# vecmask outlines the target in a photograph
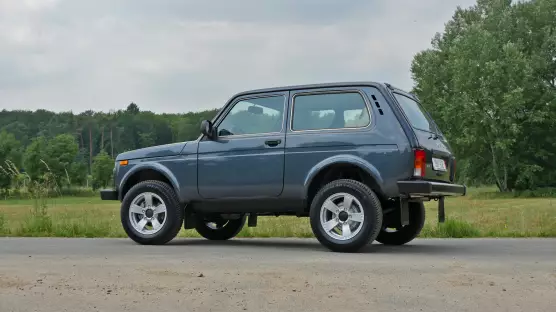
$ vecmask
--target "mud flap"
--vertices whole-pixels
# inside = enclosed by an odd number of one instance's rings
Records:
[[[257,225],[257,215],[252,213],[250,213],[248,219],[248,227],[256,227]]]
[[[445,216],[444,201],[444,197],[439,197],[438,202],[438,222],[440,223],[444,223],[445,221]]]
[[[400,222],[402,226],[405,226],[409,224],[409,205],[407,200],[401,200],[400,203]]]
[[[196,224],[196,217],[194,213],[190,211],[192,210],[190,209],[185,209],[184,224],[184,229],[191,229],[195,228]]]

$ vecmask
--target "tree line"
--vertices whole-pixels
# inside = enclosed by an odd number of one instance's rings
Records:
[[[18,174],[24,174],[32,180],[40,180],[47,172],[51,172],[60,187],[83,186],[103,187],[110,183],[115,156],[119,153],[126,151],[150,146],[182,141],[192,140],[198,137],[200,122],[204,119],[211,119],[217,113],[217,109],[183,114],[156,114],[149,111],[141,111],[135,103],[130,103],[125,110],[112,111],[107,113],[88,111],[78,114],[70,112],[57,113],[45,110],[28,111],[20,110],[10,111],[4,110],[0,112],[0,190],[8,190],[16,181]]]

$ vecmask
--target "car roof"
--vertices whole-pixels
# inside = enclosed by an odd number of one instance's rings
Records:
[[[372,81],[354,81],[352,82],[334,82],[326,83],[306,84],[283,86],[267,88],[255,89],[244,91],[236,94],[231,98],[252,94],[263,93],[282,92],[287,91],[308,89],[323,88],[345,87],[356,86],[365,86],[386,87],[394,91],[402,93],[414,97],[414,95],[404,90],[395,87],[388,83],[383,83]]]
[[[305,84],[284,86],[256,89],[248,90],[238,93],[240,94],[259,93],[278,92],[303,89],[318,88],[342,87],[358,85],[375,85],[380,84],[375,82],[365,82],[359,81],[357,82],[337,82],[325,83]]]

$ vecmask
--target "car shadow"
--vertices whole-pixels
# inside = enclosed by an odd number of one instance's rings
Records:
[[[283,239],[265,238],[261,239],[241,238],[237,238],[226,241],[213,241],[201,239],[179,238],[170,242],[165,246],[208,246],[231,247],[254,247],[264,249],[301,250],[306,250],[326,252],[331,252],[316,240],[312,239]],[[426,245],[419,241],[405,245],[399,246],[390,246],[374,243],[365,247],[358,251],[358,253],[404,254],[444,254],[449,255],[455,253],[469,252],[474,249],[461,245],[457,246],[447,241],[436,241],[432,244],[428,239]]]

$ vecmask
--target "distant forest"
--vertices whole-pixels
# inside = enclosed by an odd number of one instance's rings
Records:
[[[86,111],[79,114],[68,112],[57,113],[45,110],[28,111],[20,110],[9,111],[5,110],[0,112],[0,131],[5,131],[14,135],[16,140],[23,146],[27,146],[37,137],[53,138],[61,134],[70,134],[75,136],[79,151],[87,161],[104,149],[112,158],[121,152],[149,146],[194,139],[198,137],[200,122],[204,119],[212,119],[218,109],[182,114],[158,114],[148,111],[141,111],[135,103],[130,103],[125,110],[119,110],[107,113],[103,112]]]
[[[77,114],[70,112],[57,113],[45,110],[28,111],[22,110],[9,111],[5,110],[0,111],[0,190],[10,188],[14,182],[14,176],[8,174],[9,170],[26,173],[33,179],[39,178],[49,169],[56,175],[60,186],[90,185],[103,186],[109,182],[114,157],[121,152],[150,146],[196,139],[199,134],[200,122],[204,119],[212,119],[218,111],[217,109],[181,114],[158,114],[148,111],[143,111],[134,103],[130,103],[126,109],[109,112],[95,112],[90,110]],[[100,165],[104,161],[104,168],[95,168],[95,159]],[[86,178],[93,175],[89,184]]]

